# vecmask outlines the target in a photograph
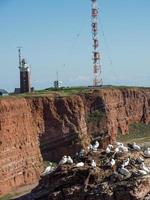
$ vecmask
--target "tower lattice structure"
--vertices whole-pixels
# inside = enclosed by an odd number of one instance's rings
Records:
[[[99,47],[98,30],[98,22],[99,12],[98,7],[97,0],[91,0],[92,2],[92,30],[93,46],[93,76],[94,74],[93,81],[93,85],[94,87],[101,86],[102,86],[101,71],[100,56]]]

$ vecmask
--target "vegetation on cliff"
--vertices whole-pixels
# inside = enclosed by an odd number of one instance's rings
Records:
[[[136,142],[141,144],[146,145],[149,143],[150,143],[150,124],[139,123],[135,123],[130,125],[129,124],[129,129],[128,133],[126,133],[125,135],[121,135],[123,134],[119,132],[118,133],[117,139],[120,141],[129,142],[137,141]]]

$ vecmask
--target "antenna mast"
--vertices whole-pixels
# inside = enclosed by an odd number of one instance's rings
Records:
[[[93,74],[94,76],[93,81],[93,85],[94,87],[101,86],[103,85],[102,80],[100,76],[101,74],[100,56],[99,48],[98,31],[98,19],[99,13],[97,4],[97,0],[91,0],[92,2],[92,29],[93,45]]]
[[[22,47],[16,47],[18,48],[18,52],[19,62],[19,68],[21,68],[21,59],[22,61],[21,55],[21,51]]]

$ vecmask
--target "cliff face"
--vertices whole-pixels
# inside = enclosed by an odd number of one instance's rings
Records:
[[[51,96],[2,99],[0,101],[0,183],[0,194],[4,194],[20,186],[29,184],[37,181],[42,170],[42,158],[45,160],[59,160],[63,154],[74,154],[82,146],[87,146],[91,139],[99,139],[101,141],[101,146],[105,146],[110,141],[114,139],[119,129],[123,134],[127,132],[129,124],[142,122],[146,123],[150,123],[150,90],[130,89],[103,89],[70,97],[49,97]]]
[[[39,143],[35,125],[34,121],[32,117],[30,107],[29,108],[25,99],[8,99],[6,100],[1,100],[0,103],[0,195],[4,194],[17,187],[23,185],[31,184],[36,181],[39,177],[42,166],[42,159],[39,148]]]
[[[50,98],[52,97],[38,98],[31,98],[27,99],[29,105],[31,109],[32,117],[33,118],[37,128],[37,132],[39,136],[41,152],[44,160],[49,160],[53,159],[54,161],[58,160],[65,154],[72,154],[81,148],[81,144],[84,146],[90,142],[87,132],[86,115],[83,102],[81,96],[74,96],[76,97]]]
[[[40,97],[5,99],[0,100],[0,171],[0,195],[6,193],[18,187],[34,183],[39,180],[40,174],[43,169],[42,164],[43,159],[46,160],[53,160],[55,161],[59,159],[65,154],[73,154],[81,148],[81,145],[84,146],[89,143],[89,138],[87,134],[87,129],[83,102],[80,96],[59,98],[44,97]]]
[[[150,123],[150,90],[134,89],[125,89],[115,90],[105,89],[107,90],[102,90],[102,96],[103,100],[105,103],[105,107],[107,119],[107,127],[112,139],[114,140],[119,129],[123,135],[124,134],[129,131],[128,130],[130,124],[134,123],[138,123],[142,122],[147,124]]]

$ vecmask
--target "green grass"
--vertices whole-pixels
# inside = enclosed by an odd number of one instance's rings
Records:
[[[121,86],[117,85],[108,85],[101,88],[104,88],[108,89],[106,88],[111,89],[111,88],[114,89],[142,89],[147,90],[148,89],[149,91],[150,87],[136,86],[131,86],[119,85]]]
[[[88,87],[64,87],[57,90],[56,91],[53,87],[41,90],[37,90],[32,93],[16,94],[11,94],[11,92],[9,96],[0,96],[0,99],[6,98],[17,98],[35,96],[35,97],[42,96],[53,95],[57,95],[61,97],[74,95],[83,93],[81,94],[87,93],[92,90],[93,92],[102,89],[139,89],[150,90],[150,87],[131,86],[122,86],[108,85],[104,85],[104,86],[96,88]]]
[[[55,168],[57,167],[57,163],[48,161],[44,161],[44,166],[45,168],[49,166],[50,165]]]
[[[49,88],[42,90],[37,90],[31,93],[15,94],[10,94],[10,95],[6,97],[0,96],[0,98],[16,98],[29,97],[33,97],[46,96],[50,95],[54,96],[53,95],[62,97],[66,96],[70,96],[75,95],[81,93],[86,93],[91,89],[87,87],[67,87],[65,88],[61,88],[57,90],[56,90],[53,88]]]
[[[119,131],[117,138],[118,141],[126,142],[126,143],[130,142],[134,142],[134,141],[140,144],[146,143],[150,143],[150,124],[147,125],[143,123],[138,123],[140,124],[133,124],[129,126],[129,131],[126,135],[122,135]]]
[[[0,197],[0,200],[10,200],[12,196],[10,195],[4,195],[6,196]]]
[[[88,114],[87,119],[88,122],[91,122],[96,121],[96,122],[101,120],[106,116],[104,112],[97,110],[93,111],[93,112]]]
[[[49,88],[45,90],[40,90],[35,92],[35,94],[51,94],[49,93],[54,94],[58,94],[60,96],[68,96],[77,94],[82,93],[88,92],[89,90],[88,88],[80,87],[67,87],[69,88],[64,88],[56,90],[53,88]]]

